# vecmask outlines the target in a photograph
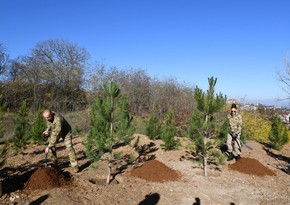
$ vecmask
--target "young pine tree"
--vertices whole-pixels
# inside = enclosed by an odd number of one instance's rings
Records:
[[[189,123],[189,137],[194,143],[196,147],[196,152],[201,158],[203,162],[204,174],[207,177],[207,165],[208,159],[213,157],[222,159],[222,154],[219,149],[215,148],[214,134],[216,129],[216,124],[214,120],[214,114],[220,111],[226,103],[226,98],[222,93],[216,94],[214,90],[217,80],[217,78],[210,77],[212,78],[208,78],[209,88],[207,92],[203,92],[200,88],[196,87],[194,91],[194,97],[195,107],[193,111],[192,116]]]
[[[46,139],[42,134],[46,127],[45,121],[43,120],[42,113],[42,109],[40,108],[38,108],[35,119],[34,118],[34,123],[32,125],[30,132],[30,138],[32,139],[33,143],[38,144],[44,144],[46,140]]]
[[[229,121],[227,117],[226,117],[224,121],[222,122],[219,131],[218,129],[217,139],[222,143],[224,143],[225,142],[227,138],[227,134],[230,132]]]
[[[108,162],[108,171],[107,184],[109,184],[111,179],[111,171],[112,165],[114,161],[113,149],[118,145],[123,144],[129,144],[130,141],[134,132],[134,129],[132,125],[132,118],[129,112],[129,107],[127,99],[124,97],[120,96],[120,90],[114,82],[110,82],[109,86],[104,86],[103,89],[105,97],[98,96],[92,106],[92,113],[90,125],[90,129],[89,133],[87,137],[86,148],[86,155],[94,161],[98,161],[102,157],[104,153],[108,152],[108,156],[106,159]]]
[[[9,140],[5,141],[3,146],[1,147],[0,152],[0,168],[4,163],[5,165],[6,157],[6,151],[7,153],[9,142],[7,141]]]
[[[6,153],[8,146],[8,140],[6,140],[4,139],[5,129],[3,124],[4,118],[4,110],[6,106],[6,103],[3,103],[2,101],[2,96],[0,96],[0,102],[2,102],[1,104],[0,105],[0,141],[2,145],[3,143],[3,146],[1,146],[0,151],[0,167],[3,163],[4,165]]]
[[[17,153],[23,149],[25,149],[26,145],[27,145],[30,138],[29,132],[30,128],[30,126],[28,116],[28,110],[26,105],[26,101],[24,101],[21,103],[21,107],[16,117],[15,127],[13,137],[14,150],[16,154]]]
[[[6,107],[6,103],[1,103],[0,106],[0,139],[3,139],[4,138],[5,130],[3,123],[4,117],[4,110]],[[2,96],[0,96],[0,102],[2,102]]]
[[[269,134],[269,143],[273,148],[277,150],[281,150],[285,144],[287,144],[289,140],[288,135],[287,127],[284,125],[279,116],[276,115],[273,120],[271,130]]]
[[[173,108],[169,108],[166,115],[164,124],[162,125],[161,134],[161,138],[164,142],[165,143],[160,145],[166,150],[170,150],[177,149],[179,145],[179,140],[175,139],[175,138],[177,131],[174,119],[174,113],[172,109]]]
[[[146,123],[146,134],[151,140],[155,140],[160,139],[161,131],[161,124],[159,119],[157,115],[155,103],[153,106],[153,109],[151,113],[147,122]]]

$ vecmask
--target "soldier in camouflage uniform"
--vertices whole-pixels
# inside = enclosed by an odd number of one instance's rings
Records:
[[[54,165],[58,165],[57,164],[56,143],[58,142],[60,138],[62,138],[66,147],[70,161],[71,165],[76,173],[77,172],[79,171],[78,166],[78,164],[76,156],[75,151],[72,144],[72,130],[70,124],[66,121],[64,117],[57,113],[53,112],[49,109],[45,109],[43,112],[43,116],[46,121],[47,127],[45,131],[43,133],[47,138],[48,136],[48,144],[45,150],[46,155],[47,154]]]
[[[238,160],[242,157],[240,157],[241,153],[241,145],[240,138],[242,126],[242,118],[240,114],[238,114],[236,104],[232,104],[231,107],[231,114],[228,115],[230,129],[230,133],[227,134],[227,143],[228,161],[232,160],[232,159],[236,158],[236,160]],[[234,144],[235,157],[233,151],[233,145],[231,144]]]

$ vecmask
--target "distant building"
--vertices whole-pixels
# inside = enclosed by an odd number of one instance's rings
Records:
[[[235,103],[236,105],[237,101],[236,99],[230,98],[231,99],[227,99],[227,104],[231,104]]]
[[[256,111],[257,110],[257,106],[252,104],[243,104],[245,105],[241,105],[240,109],[242,110],[251,111]]]
[[[290,123],[290,113],[286,114],[280,114],[279,117],[281,118],[282,122],[287,124]]]

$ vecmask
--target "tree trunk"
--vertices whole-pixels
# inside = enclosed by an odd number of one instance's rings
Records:
[[[208,157],[204,156],[204,176],[207,177],[208,176],[207,165],[207,158]]]
[[[107,178],[106,183],[109,184],[111,179],[111,163],[109,160],[108,167],[108,174]]]
[[[204,150],[204,154],[203,152],[204,158],[203,156],[204,160],[204,176],[206,177],[208,176],[207,167],[207,150]],[[207,142],[207,138],[208,132],[207,130],[204,134],[204,144],[205,146]],[[206,125],[208,121],[208,115],[206,115],[205,121]]]
[[[208,159],[207,154],[207,150],[205,150],[203,154],[203,160],[204,172],[204,176],[207,177],[208,176],[207,163],[207,157]],[[206,143],[206,135],[205,133],[204,140],[204,146]]]

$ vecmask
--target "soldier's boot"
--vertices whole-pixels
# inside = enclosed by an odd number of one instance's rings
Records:
[[[52,160],[51,163],[50,167],[55,168],[53,169],[58,169],[59,168],[58,163],[58,161],[56,160]]]
[[[230,161],[234,159],[234,156],[232,152],[230,152],[228,153],[228,157],[227,161]]]
[[[240,154],[239,156],[238,154],[235,159],[236,159],[236,161],[240,160],[241,158]]]

